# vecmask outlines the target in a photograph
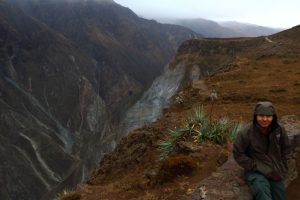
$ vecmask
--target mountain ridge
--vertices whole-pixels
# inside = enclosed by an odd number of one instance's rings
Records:
[[[160,22],[180,25],[188,28],[208,38],[219,38],[242,37],[252,37],[265,36],[273,34],[281,31],[285,29],[279,28],[273,28],[261,26],[253,24],[237,22],[233,21],[226,21],[220,22],[201,18],[175,19],[168,19],[156,19]]]

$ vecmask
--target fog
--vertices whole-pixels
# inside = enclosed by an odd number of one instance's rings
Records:
[[[289,28],[300,24],[300,11],[299,13],[300,4],[300,0],[253,0],[249,1],[235,0],[180,0],[113,0],[117,3],[123,6],[128,7],[140,16],[150,19],[171,18],[198,18],[209,19],[215,21],[235,21],[277,28]]]

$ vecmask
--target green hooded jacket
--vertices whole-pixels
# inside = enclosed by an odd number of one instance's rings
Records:
[[[247,171],[254,171],[262,174],[271,180],[278,181],[283,179],[287,173],[288,168],[287,161],[291,155],[291,146],[287,134],[283,127],[278,124],[276,115],[275,110],[270,102],[258,102],[255,109],[254,114],[253,122],[247,125],[240,131],[234,144],[233,150],[233,154],[235,159],[237,163],[241,166]],[[270,128],[270,133],[267,135],[265,135],[260,132],[260,128],[256,120],[256,114],[273,115],[273,119]]]

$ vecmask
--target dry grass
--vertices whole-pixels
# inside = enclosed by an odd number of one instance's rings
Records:
[[[149,192],[145,192],[147,193],[142,197],[137,200],[159,200],[158,197],[155,197],[157,196]]]
[[[60,200],[80,200],[82,196],[81,195],[79,192],[80,191],[70,191],[64,190],[63,192],[59,194],[57,199]]]

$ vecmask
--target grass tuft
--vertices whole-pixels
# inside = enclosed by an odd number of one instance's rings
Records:
[[[56,199],[59,200],[80,200],[82,196],[81,195],[78,191],[64,190],[63,192],[59,193]]]
[[[160,141],[159,146],[162,158],[165,158],[172,154],[176,145],[180,141],[191,141],[199,143],[210,142],[221,145],[231,142],[235,140],[238,133],[242,126],[240,123],[236,123],[231,121],[226,117],[218,119],[213,121],[208,119],[202,107],[197,107],[192,111],[190,116],[187,118],[186,123],[184,128],[179,129],[175,130],[171,130],[169,136],[166,140]]]

